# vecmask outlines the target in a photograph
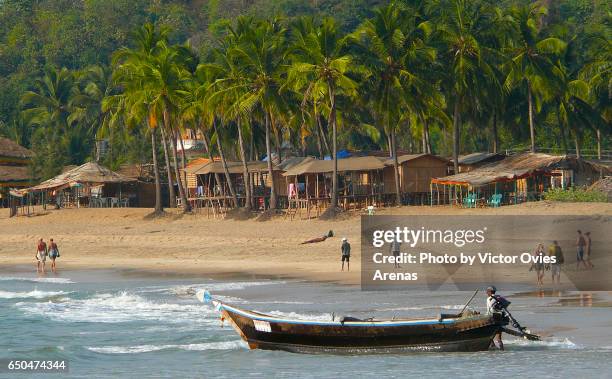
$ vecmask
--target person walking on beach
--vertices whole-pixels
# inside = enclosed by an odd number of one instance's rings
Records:
[[[45,265],[47,254],[47,246],[43,239],[41,238],[40,238],[37,245],[37,251],[35,257],[37,260],[37,272],[41,273],[39,272],[45,273]]]
[[[342,266],[341,271],[344,271],[344,263],[346,260],[347,267],[347,271],[350,271],[350,253],[351,247],[346,237],[342,238],[341,254]]]
[[[585,262],[589,269],[591,269],[594,267],[591,261],[591,251],[592,241],[590,236],[591,234],[590,232],[586,232],[585,235],[585,243],[586,241],[585,249],[586,257]]]
[[[576,241],[577,253],[576,257],[577,259],[576,269],[580,269],[580,263],[582,263],[585,269],[587,268],[586,264],[584,260],[584,253],[586,244],[586,240],[584,236],[581,231],[582,230],[577,230],[578,236]]]
[[[564,262],[564,257],[561,248],[556,240],[549,246],[549,251],[548,253],[549,257],[555,257],[555,263],[551,263],[550,266],[552,279],[552,283],[555,284],[555,278],[558,284],[560,284],[560,280],[561,266]]]
[[[496,286],[489,286],[486,290],[487,298],[486,302],[487,308],[487,315],[492,315],[496,313],[501,313],[500,305],[498,302],[498,295],[496,295]],[[502,332],[500,329],[495,335],[492,342],[494,346],[496,346],[500,350],[504,350],[504,347],[502,339]]]
[[[533,254],[535,261],[533,265],[537,275],[537,285],[543,285],[543,280],[545,273],[545,265],[543,261],[545,255],[544,248],[544,244],[538,244],[537,248]]]
[[[58,247],[57,245],[51,237],[49,245],[49,259],[50,257],[52,263],[51,266],[53,272],[56,273],[56,259],[60,256]]]
[[[400,268],[398,261],[400,254],[400,249],[401,243],[396,240],[394,240],[391,244],[391,250],[392,254],[394,257],[395,258],[394,265],[395,268]]]

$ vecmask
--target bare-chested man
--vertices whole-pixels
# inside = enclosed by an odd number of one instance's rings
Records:
[[[37,245],[37,248],[35,257],[37,261],[37,272],[40,272],[45,273],[45,265],[47,254],[47,246],[45,242],[44,242],[42,238],[40,238]]]

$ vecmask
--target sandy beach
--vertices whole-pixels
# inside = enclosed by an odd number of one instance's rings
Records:
[[[170,210],[167,218],[147,219],[150,209],[83,209],[48,210],[38,216],[9,218],[7,209],[0,211],[0,269],[12,269],[16,266],[34,265],[35,244],[38,238],[53,238],[58,242],[61,252],[60,269],[76,269],[107,268],[148,272],[165,275],[254,276],[260,275],[276,278],[294,278],[315,281],[330,281],[348,284],[358,284],[360,280],[360,214],[356,213],[335,221],[307,220],[290,220],[279,217],[268,221],[246,220],[219,220],[200,215],[179,215]],[[543,201],[499,208],[481,209],[465,209],[450,207],[403,207],[380,210],[376,214],[393,215],[466,215],[470,214],[505,215],[612,215],[612,203],[553,203]],[[347,237],[352,244],[351,272],[340,272],[340,237]],[[321,243],[301,245],[302,241],[321,236],[332,229],[336,236]]]

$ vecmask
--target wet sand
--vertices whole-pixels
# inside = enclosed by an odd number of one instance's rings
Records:
[[[157,219],[146,218],[151,209],[82,209],[49,210],[40,216],[8,218],[8,209],[0,210],[0,266],[7,270],[19,265],[35,266],[35,246],[38,238],[54,238],[60,246],[61,257],[58,261],[59,269],[116,269],[148,272],[166,275],[207,275],[211,277],[243,277],[262,276],[274,278],[294,278],[325,282],[330,281],[346,284],[358,284],[360,280],[360,213],[355,213],[334,221],[308,220],[288,220],[281,216],[265,222],[254,220],[219,220],[200,215],[179,215],[170,213],[168,217]],[[612,203],[563,203],[537,202],[491,209],[464,209],[452,207],[403,207],[380,210],[376,214],[391,215],[482,215],[612,215]],[[340,246],[342,237],[347,237],[352,244],[351,272],[340,272]],[[324,235],[332,229],[336,236],[319,243],[300,245],[303,241]],[[531,275],[522,273],[530,282]]]

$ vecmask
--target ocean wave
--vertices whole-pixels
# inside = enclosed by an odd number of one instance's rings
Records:
[[[165,303],[152,301],[138,295],[126,292],[112,294],[108,293],[99,294],[87,299],[74,299],[66,298],[59,302],[43,302],[37,303],[27,302],[15,303],[16,307],[29,314],[48,317],[57,321],[76,322],[121,323],[135,321],[161,321],[165,323],[180,323],[185,322],[202,324],[207,323],[211,324],[217,322],[216,318],[217,314],[212,308],[196,304]]]
[[[4,277],[0,276],[0,281],[21,281],[41,283],[64,284],[74,284],[75,282],[67,278],[49,277]]]
[[[0,298],[3,299],[27,298],[31,298],[40,299],[58,296],[65,295],[72,292],[58,291],[41,291],[36,289],[28,292],[14,292],[0,291]]]
[[[180,345],[176,344],[158,345],[147,345],[125,346],[114,346],[92,347],[87,347],[88,350],[98,353],[107,354],[134,354],[151,352],[171,349],[193,351],[216,350],[234,350],[245,347],[243,342],[239,340],[234,341],[214,342],[194,344],[188,344]]]
[[[582,347],[576,344],[567,338],[548,338],[544,340],[540,341],[532,341],[524,339],[518,339],[514,339],[504,340],[504,345],[510,345],[522,347],[540,347],[551,348],[574,349],[579,349]]]

